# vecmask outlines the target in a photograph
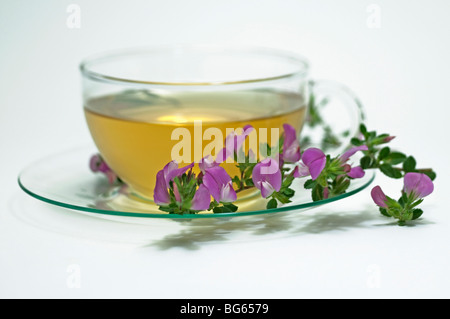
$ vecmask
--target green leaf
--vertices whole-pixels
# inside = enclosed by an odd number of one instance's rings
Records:
[[[165,212],[169,212],[169,213],[173,211],[173,208],[172,208],[168,206],[159,206],[158,209]]]
[[[407,158],[405,154],[398,152],[391,152],[384,160],[384,162],[392,165],[396,165],[404,162],[406,159]]]
[[[339,183],[337,183],[335,187],[333,189],[333,194],[338,195],[345,193],[345,192],[348,188],[350,185],[350,180],[348,179],[341,179]]]
[[[367,129],[366,126],[362,123],[361,122],[359,129],[362,135],[363,133],[364,137],[367,133]]]
[[[316,181],[315,181],[311,179],[307,180],[304,184],[304,188],[307,189],[311,189],[316,185]]]
[[[423,199],[419,199],[411,204],[411,205],[408,207],[413,208],[419,205],[423,202],[424,199],[422,198]]]
[[[213,212],[218,214],[223,213],[234,212],[236,211],[238,207],[231,203],[226,203],[221,206],[217,206],[213,208]]]
[[[229,211],[232,212],[236,212],[238,208],[237,206],[231,203],[225,203],[227,204],[223,204],[224,208],[225,208]]]
[[[385,159],[390,153],[390,149],[389,147],[385,147],[381,149],[378,156],[378,159],[381,160]]]
[[[320,184],[316,184],[314,188],[312,190],[312,197],[313,201],[318,201],[323,199],[323,188]]]
[[[433,171],[425,171],[421,172],[428,176],[431,180],[434,180],[436,177],[436,173]]]
[[[282,185],[281,187],[284,188],[288,188],[292,183],[294,179],[295,179],[293,175],[289,175],[283,180]]]
[[[317,184],[320,184],[323,188],[327,187],[328,183],[327,178],[324,174],[321,174],[316,180]]]
[[[402,192],[402,195],[398,201],[399,205],[400,204],[403,208],[407,202],[408,204],[408,197],[405,192]]]
[[[274,192],[272,196],[282,203],[284,204],[287,203],[291,202],[291,201],[288,196],[286,196],[280,192]]]
[[[392,217],[385,208],[380,207],[379,210],[381,214],[387,217]]]
[[[365,142],[359,139],[360,138],[353,137],[351,140],[351,144],[355,145],[356,146],[360,146]]]
[[[398,170],[392,167],[391,165],[387,164],[383,164],[378,168],[387,176],[396,179],[398,179],[402,177],[402,173]]]
[[[365,156],[361,158],[360,162],[361,168],[366,169],[371,167],[372,162],[372,158],[369,156]]]
[[[266,207],[268,208],[266,209],[270,209],[277,208],[278,203],[277,202],[275,198],[271,198],[273,199],[269,200]]]
[[[289,188],[282,189],[282,194],[289,198],[293,197],[295,195],[295,191],[293,189]]]
[[[414,209],[412,213],[412,220],[414,220],[420,217],[423,213],[424,212],[420,209]]]

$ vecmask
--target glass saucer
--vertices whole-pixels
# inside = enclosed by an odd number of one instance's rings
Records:
[[[355,194],[366,188],[374,179],[375,175],[374,171],[368,171],[363,178],[354,180],[346,193],[329,199],[312,202],[310,191],[304,189],[303,184],[306,179],[297,179],[292,186],[296,192],[292,202],[274,209],[265,209],[266,201],[259,196],[254,196],[236,203],[239,208],[238,212],[230,213],[214,214],[209,212],[183,215],[169,214],[158,210],[155,205],[134,195],[123,185],[110,185],[105,176],[91,172],[89,168],[89,158],[98,151],[93,147],[83,147],[46,157],[32,164],[21,172],[18,179],[20,187],[28,194],[44,202],[76,211],[99,214],[103,216],[112,216],[176,219],[221,218],[268,214],[291,211],[299,212],[309,208],[315,207],[346,198]]]

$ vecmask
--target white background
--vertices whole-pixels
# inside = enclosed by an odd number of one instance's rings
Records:
[[[448,176],[448,148],[450,49],[450,2],[445,0],[417,1],[374,1],[381,10],[380,28],[367,27],[369,1],[353,0],[289,1],[285,0],[225,1],[204,0],[126,1],[20,1],[1,1],[0,21],[0,297],[51,298],[111,297],[188,298],[450,298],[449,277],[450,212],[442,199],[450,190],[445,181]],[[268,225],[264,231],[252,231],[252,227],[223,230],[208,227],[179,232],[177,227],[162,225],[166,234],[158,238],[158,225],[123,224],[82,215],[47,205],[25,195],[17,186],[17,174],[29,163],[53,153],[71,149],[91,142],[82,112],[78,63],[84,57],[96,52],[125,47],[174,43],[254,44],[298,52],[308,57],[312,65],[312,77],[339,80],[353,89],[365,104],[369,128],[397,136],[391,146],[415,156],[420,167],[434,167],[438,174],[434,193],[423,202],[424,217],[412,227],[398,227],[378,214],[367,190],[353,197],[299,215],[298,221],[287,224],[280,221]],[[81,7],[81,28],[67,28],[67,8],[73,2]],[[375,182],[395,198],[401,188],[401,181],[392,181],[378,174]]]

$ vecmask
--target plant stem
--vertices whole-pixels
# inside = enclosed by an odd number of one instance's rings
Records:
[[[256,186],[242,186],[234,192],[238,193],[242,191],[253,188]]]

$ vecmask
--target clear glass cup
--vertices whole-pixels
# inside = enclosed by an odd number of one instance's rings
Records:
[[[266,141],[271,141],[273,129],[278,129],[281,133],[283,124],[288,123],[301,132],[311,106],[311,96],[327,98],[333,97],[346,111],[327,105],[325,112],[345,135],[346,141],[334,150],[339,152],[356,133],[363,115],[361,104],[348,89],[336,83],[324,81],[312,81],[309,76],[309,65],[305,58],[294,53],[264,48],[172,45],[152,48],[130,49],[96,55],[85,59],[81,64],[83,99],[87,124],[97,148],[108,165],[137,195],[151,201],[158,171],[174,158],[174,149],[178,150],[177,156],[181,166],[198,161],[207,154],[215,155],[210,144],[215,136],[208,134],[208,129],[218,129],[223,139],[231,129],[242,128],[250,124],[258,131],[266,129],[267,133]],[[235,164],[222,164],[232,177],[236,171]],[[188,147],[179,146],[190,135],[190,143]],[[309,127],[312,138],[322,134]],[[185,134],[173,133],[182,130]]]

